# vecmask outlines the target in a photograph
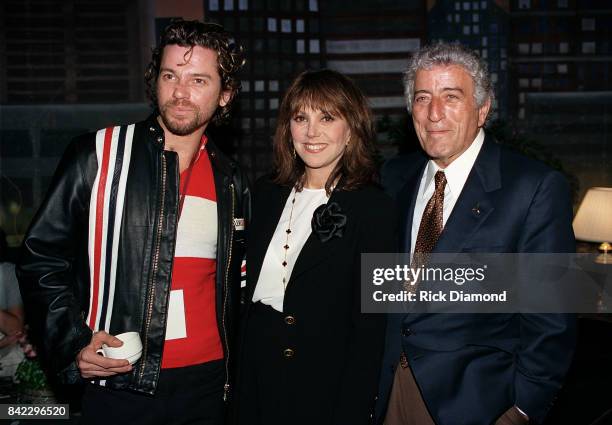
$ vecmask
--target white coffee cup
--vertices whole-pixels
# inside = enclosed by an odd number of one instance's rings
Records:
[[[130,364],[134,364],[142,355],[142,342],[138,332],[126,332],[114,336],[123,342],[123,345],[119,347],[113,347],[103,344],[102,348],[98,349],[97,352],[105,357],[115,359],[127,359]]]

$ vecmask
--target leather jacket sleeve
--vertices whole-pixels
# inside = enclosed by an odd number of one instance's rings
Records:
[[[84,292],[88,291],[87,239],[88,231],[87,225],[91,187],[97,166],[93,138],[85,139],[84,137],[76,139],[70,144],[59,164],[43,203],[34,218],[24,239],[17,271],[31,337],[44,364],[65,383],[74,382],[80,378],[75,359],[80,350],[91,341],[92,332],[85,323],[84,312],[88,309],[78,301],[89,298]]]

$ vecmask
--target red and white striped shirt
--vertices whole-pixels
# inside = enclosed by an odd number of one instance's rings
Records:
[[[217,206],[213,172],[209,158],[205,151],[206,138],[203,137],[201,147],[194,162],[189,169],[182,172],[180,176],[180,192],[184,199],[178,225],[166,334],[162,360],[162,368],[171,368],[189,366],[223,358],[223,352],[216,319],[215,292],[218,223],[217,222]]]

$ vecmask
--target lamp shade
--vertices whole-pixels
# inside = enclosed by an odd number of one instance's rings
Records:
[[[573,222],[573,227],[576,239],[591,242],[612,242],[612,188],[604,187],[593,187],[588,190],[582,202],[579,207]]]

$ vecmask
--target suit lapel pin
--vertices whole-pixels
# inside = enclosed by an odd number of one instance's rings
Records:
[[[475,216],[479,216],[481,212],[479,207],[479,203],[477,203],[472,209],[472,211]]]

